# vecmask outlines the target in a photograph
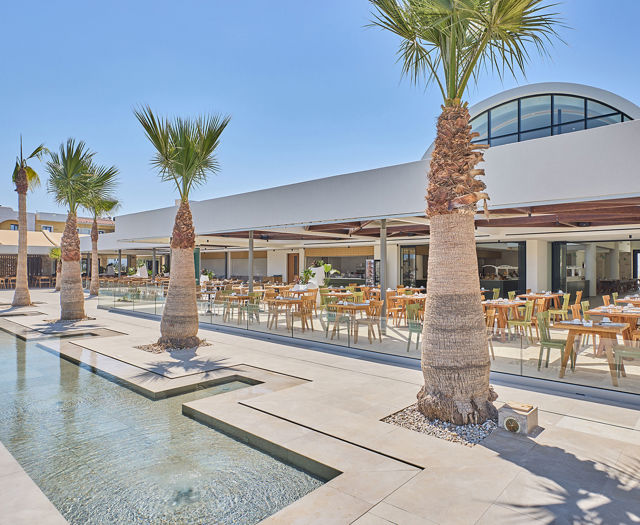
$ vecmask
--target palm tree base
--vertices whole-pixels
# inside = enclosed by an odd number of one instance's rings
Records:
[[[469,397],[465,398],[448,396],[441,392],[427,392],[427,386],[422,386],[417,396],[418,402],[418,408],[428,419],[433,420],[447,421],[457,425],[470,424],[480,424],[490,419],[497,421],[498,415],[496,407],[493,403],[498,397],[493,388],[489,386],[489,398],[475,397]],[[469,371],[465,370],[465,375],[469,375]]]
[[[172,338],[164,336],[158,339],[157,344],[167,349],[177,349],[194,348],[200,346],[202,340],[196,336],[194,336],[183,338]]]

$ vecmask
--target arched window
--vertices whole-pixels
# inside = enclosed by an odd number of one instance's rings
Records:
[[[495,146],[537,138],[561,134],[632,120],[629,116],[606,104],[587,98],[561,94],[545,94],[524,97],[501,104],[482,113],[471,120],[472,130],[481,134],[472,142],[489,144]]]

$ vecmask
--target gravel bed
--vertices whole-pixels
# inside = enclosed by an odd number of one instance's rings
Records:
[[[210,346],[212,344],[203,339],[201,339],[199,345],[194,347],[186,348],[175,348],[170,345],[156,343],[144,345],[135,346],[134,348],[142,350],[148,352],[156,354],[167,352],[193,351],[194,352],[201,347]]]
[[[470,447],[480,442],[488,436],[496,429],[497,425],[495,421],[490,420],[480,425],[476,424],[460,425],[456,425],[438,420],[429,420],[419,411],[416,403],[402,410],[384,418],[382,421],[388,423],[450,441],[460,443]]]

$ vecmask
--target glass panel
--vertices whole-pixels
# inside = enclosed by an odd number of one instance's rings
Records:
[[[597,116],[610,114],[616,112],[614,108],[591,100],[587,100],[587,117]]]
[[[537,128],[547,127],[551,125],[551,96],[537,96],[521,99],[521,131],[531,130]]]
[[[490,142],[491,147],[492,146],[497,146],[511,143],[516,142],[518,142],[518,137],[517,132],[516,134],[510,135],[503,137],[492,138]]]
[[[491,136],[499,136],[517,132],[518,128],[517,117],[518,119],[517,101],[512,101],[497,107],[491,110]]]
[[[584,100],[585,99],[571,96],[556,95],[554,96],[553,115],[553,124],[560,124],[577,120],[584,118]]]
[[[584,121],[578,121],[576,122],[559,126],[554,126],[554,134],[564,134],[585,129]]]
[[[475,141],[486,140],[488,136],[488,112],[485,112],[471,120],[472,130],[473,132],[477,132],[481,135],[473,140]]]
[[[405,286],[415,286],[416,276],[416,251],[415,247],[401,247],[402,273],[402,284]]]
[[[634,120],[624,115],[623,116],[622,121],[624,122],[632,120]]]
[[[551,128],[547,127],[542,129],[531,131],[521,133],[520,140],[523,141],[533,139],[550,136],[551,134]]]
[[[620,123],[621,121],[621,114],[616,114],[614,115],[606,116],[590,119],[587,122],[587,128],[591,129],[592,128],[603,126],[611,124]]]

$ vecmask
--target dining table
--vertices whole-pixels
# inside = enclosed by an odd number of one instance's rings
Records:
[[[586,312],[588,315],[601,316],[604,318],[609,318],[611,321],[619,323],[626,323],[629,325],[629,329],[623,333],[623,339],[626,341],[632,341],[631,332],[635,328],[640,317],[640,307],[625,307],[609,305],[592,308]]]
[[[497,327],[501,335],[501,340],[503,343],[506,339],[506,329],[509,318],[509,312],[512,312],[512,318],[518,318],[518,307],[524,306],[526,302],[523,300],[518,300],[499,299],[495,300],[488,300],[482,301],[483,307],[490,309],[492,308],[496,310],[496,315]]]
[[[603,345],[609,367],[612,384],[617,387],[618,383],[614,356],[613,345],[616,343],[618,335],[623,335],[629,328],[629,323],[616,323],[594,322],[586,323],[582,321],[578,322],[564,321],[554,323],[551,328],[555,330],[567,330],[568,334],[563,355],[561,366],[559,373],[559,379],[564,377],[569,359],[574,352],[574,345],[576,337],[583,335],[599,336],[600,340]],[[621,374],[626,375],[622,366]]]
[[[332,304],[331,307],[336,309],[336,314],[331,339],[333,340],[339,326],[340,317],[345,313],[349,315],[351,319],[350,325],[349,327],[350,333],[355,333],[355,324],[353,321],[358,312],[367,311],[371,303],[356,303],[344,301]]]
[[[616,303],[627,303],[627,304],[640,307],[640,297],[636,296],[626,296],[628,297],[620,298],[616,299]]]
[[[536,304],[539,299],[545,299],[545,311],[549,309],[551,301],[552,299],[556,308],[560,308],[560,298],[565,294],[559,293],[548,293],[530,293],[520,294],[516,297],[523,299],[532,301]]]

